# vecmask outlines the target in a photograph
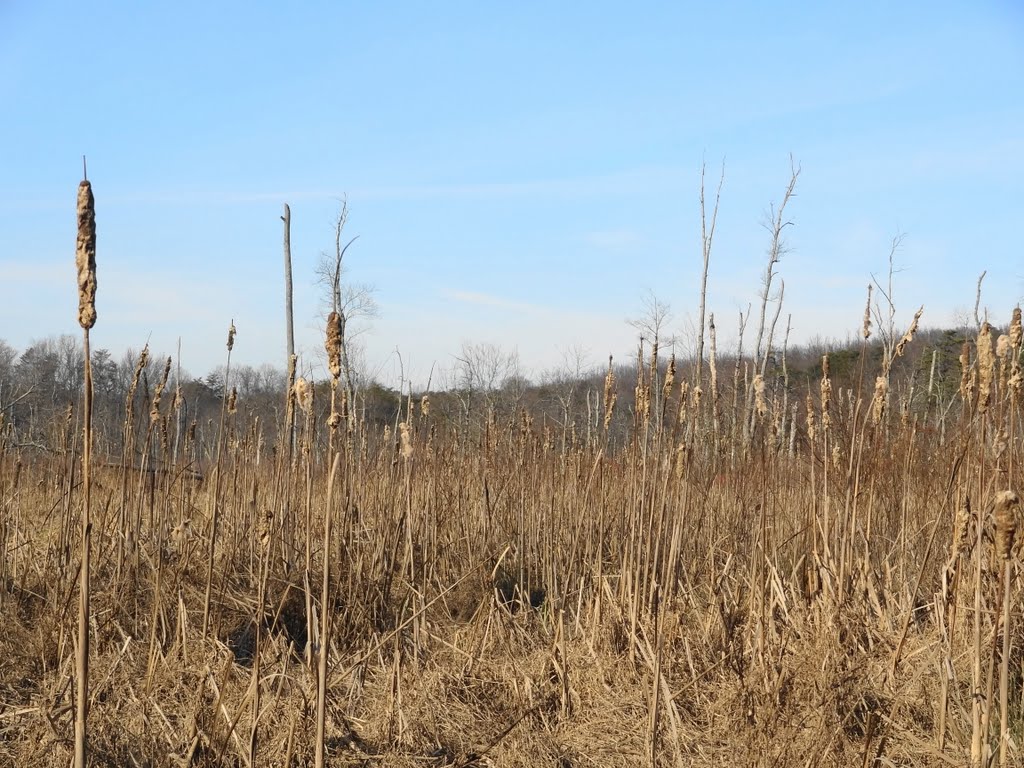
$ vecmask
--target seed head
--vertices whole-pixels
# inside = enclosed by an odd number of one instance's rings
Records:
[[[412,458],[414,450],[413,446],[412,433],[408,423],[403,421],[399,425],[401,444],[401,453],[403,458],[407,460]]]
[[[878,425],[882,419],[884,413],[888,389],[888,379],[883,376],[878,376],[876,381],[872,403],[872,420],[873,424]]]
[[[765,383],[764,378],[760,373],[754,376],[753,385],[753,389],[754,393],[756,410],[759,418],[764,418],[767,412],[767,404],[765,398]]]
[[[312,402],[311,393],[311,388],[309,383],[304,377],[298,377],[293,386],[293,391],[296,403],[300,409],[308,414]]]
[[[1019,349],[1022,345],[1022,341],[1024,341],[1024,329],[1022,329],[1021,308],[1018,306],[1013,310],[1009,333],[1011,345],[1013,349]]]
[[[991,327],[987,321],[982,324],[977,339],[978,369],[979,385],[978,411],[984,413],[987,409],[990,401],[992,384],[995,377],[995,358],[993,354],[993,349]]]
[[[902,356],[906,345],[911,342],[918,328],[920,318],[923,312],[923,305],[915,314],[910,326],[897,344],[895,352],[896,356]]]
[[[328,364],[330,373],[333,380],[337,381],[341,375],[341,353],[342,339],[341,318],[337,312],[331,312],[327,320],[325,348],[328,356]]]
[[[872,323],[871,318],[871,299],[873,287],[870,283],[868,289],[867,301],[863,318],[862,336],[866,340],[871,336],[871,327]]]
[[[89,181],[83,180],[78,187],[77,211],[78,225],[76,251],[76,259],[79,307],[78,321],[82,329],[89,330],[94,326],[96,319],[95,297],[97,284],[96,277],[96,239],[94,199]]]
[[[1010,558],[1017,527],[1015,511],[1020,502],[1019,497],[1012,491],[1008,490],[999,493],[995,500],[996,542],[997,551],[1002,559],[1006,561]]]

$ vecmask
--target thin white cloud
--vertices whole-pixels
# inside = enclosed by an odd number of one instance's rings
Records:
[[[638,232],[628,229],[610,229],[584,233],[582,238],[584,242],[594,247],[605,250],[618,251],[634,248],[643,242],[643,238]]]
[[[473,305],[495,307],[533,314],[552,310],[543,306],[513,301],[489,294],[479,292],[452,290],[442,291],[442,296],[448,300]]]

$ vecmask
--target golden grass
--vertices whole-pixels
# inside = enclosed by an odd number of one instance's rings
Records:
[[[374,426],[346,399],[316,407],[314,386],[290,369],[275,450],[260,453],[272,414],[252,414],[227,380],[219,429],[189,430],[182,451],[154,438],[178,419],[179,395],[166,402],[169,362],[137,430],[133,395],[126,404],[123,460],[77,471],[90,442],[88,427],[45,453],[0,440],[0,543],[4,552],[0,601],[0,763],[18,766],[69,764],[76,751],[76,707],[87,731],[91,766],[721,766],[1011,765],[1024,758],[1024,644],[1018,614],[1022,590],[1017,489],[1021,489],[1020,314],[995,349],[987,322],[961,356],[960,402],[949,411],[910,406],[912,384],[860,362],[859,386],[844,388],[824,358],[821,379],[785,388],[782,376],[736,366],[732,388],[720,393],[713,339],[710,382],[652,353],[638,356],[634,400],[621,396],[612,367],[588,395],[585,422],[554,427],[522,409],[486,410],[455,428],[443,415],[444,392],[403,401],[392,427]],[[334,393],[339,387],[337,320],[328,322],[328,349]],[[75,581],[83,573],[84,638],[76,642]],[[891,352],[904,353],[921,313]]]

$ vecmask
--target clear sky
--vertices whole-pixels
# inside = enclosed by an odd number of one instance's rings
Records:
[[[632,352],[636,332],[626,324],[651,290],[675,311],[671,328],[691,338],[700,278],[699,169],[705,157],[711,182],[726,167],[708,297],[723,345],[735,340],[738,312],[756,299],[768,241],[762,218],[788,182],[790,152],[803,169],[790,208],[789,250],[779,266],[796,341],[855,333],[872,273],[884,277],[891,238],[902,231],[895,299],[902,324],[924,303],[926,325],[946,325],[973,307],[977,276],[988,270],[982,302],[1001,323],[1024,294],[1024,8],[1018,0],[914,3],[281,2],[0,2],[0,337],[22,350],[32,339],[77,330],[73,263],[76,189],[85,153],[97,201],[99,286],[93,344],[116,352],[150,341],[153,350],[172,354],[181,337],[183,366],[199,375],[222,363],[229,320],[238,327],[235,361],[284,365],[281,204],[291,203],[298,341],[315,376],[321,374],[322,305],[312,272],[321,252],[333,248],[332,218],[347,195],[350,280],[374,285],[381,315],[362,338],[372,373],[394,385],[398,349],[413,380],[424,381],[433,364],[448,368],[463,342],[493,342],[518,351],[526,371],[535,375],[559,364],[567,348],[582,344],[593,363]]]

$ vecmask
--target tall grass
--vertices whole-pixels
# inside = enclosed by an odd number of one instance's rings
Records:
[[[959,403],[944,415],[914,404],[914,382],[893,376],[893,361],[912,347],[917,316],[877,363],[868,352],[868,321],[853,386],[839,386],[826,356],[818,379],[798,382],[739,353],[729,378],[712,332],[708,374],[642,345],[633,382],[617,382],[613,368],[587,398],[586,424],[544,422],[526,409],[489,410],[475,423],[445,420],[438,406],[444,393],[403,400],[391,426],[370,424],[338,385],[336,323],[328,323],[329,386],[290,375],[276,450],[261,450],[272,414],[250,412],[225,389],[220,423],[175,440],[153,438],[179,422],[179,398],[161,398],[166,378],[151,395],[150,430],[136,430],[129,400],[122,461],[90,468],[88,370],[81,447],[69,436],[55,449],[84,456],[80,477],[72,462],[0,439],[0,518],[4,555],[0,760],[15,765],[311,765],[860,765],[1015,764],[1024,732],[1019,514],[1022,332],[1017,310],[997,340],[986,323],[963,352]],[[77,542],[82,556],[77,636],[71,603],[74,586],[60,553]]]

